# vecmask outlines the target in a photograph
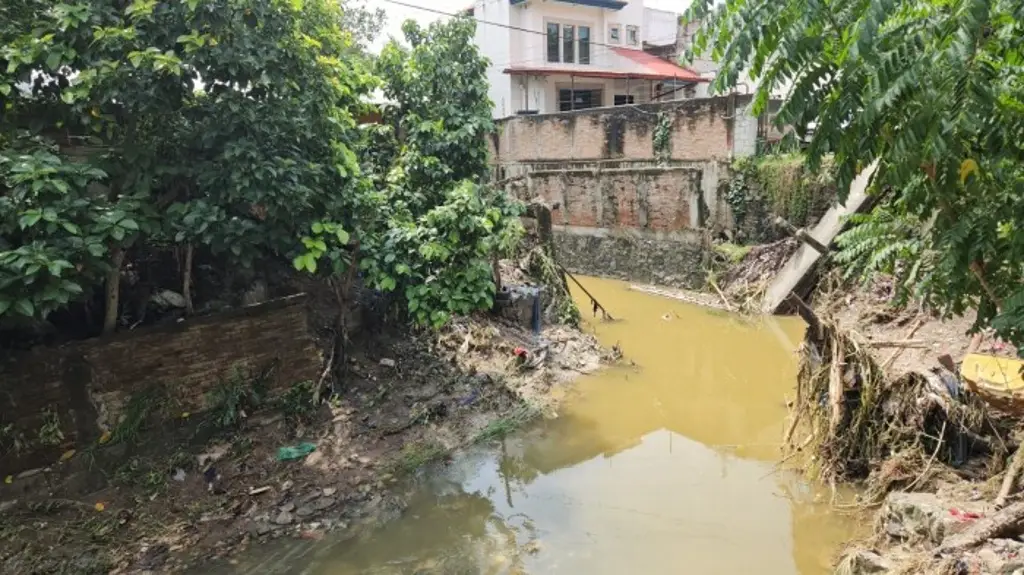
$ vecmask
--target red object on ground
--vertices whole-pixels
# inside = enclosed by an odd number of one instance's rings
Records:
[[[527,350],[521,347],[516,347],[513,352],[515,356],[522,358],[524,358],[527,356],[528,352]]]
[[[978,513],[966,511],[962,511],[953,507],[949,512],[952,516],[965,521],[978,519],[982,517],[982,515]]]

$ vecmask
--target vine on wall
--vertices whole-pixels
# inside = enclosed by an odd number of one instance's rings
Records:
[[[664,111],[657,112],[657,123],[653,135],[653,145],[654,155],[657,161],[663,163],[668,161],[671,157],[671,139],[674,116]]]
[[[812,174],[806,170],[801,156],[797,154],[775,154],[765,156],[740,159],[733,163],[726,198],[732,213],[739,239],[746,243],[763,243],[779,239],[786,233],[776,228],[772,223],[776,216],[781,216],[797,227],[806,227],[814,224],[827,210],[837,195],[830,163],[824,162],[820,173]]]

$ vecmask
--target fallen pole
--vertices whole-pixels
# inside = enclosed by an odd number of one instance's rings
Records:
[[[614,321],[614,319],[611,315],[585,287],[567,270],[561,264],[556,261],[556,265],[560,268],[563,273],[571,279],[590,299],[593,307],[593,313],[596,315],[597,310],[600,309],[605,319]]]
[[[809,234],[803,228],[799,229],[780,216],[777,216],[774,221],[775,225],[784,229],[794,237],[808,245],[820,254],[825,255],[828,253],[829,249]]]

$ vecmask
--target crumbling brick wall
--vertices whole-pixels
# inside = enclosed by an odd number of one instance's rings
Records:
[[[531,162],[598,160],[659,160],[654,144],[656,127],[664,118],[670,121],[670,148],[666,159],[687,161],[698,160],[727,160],[734,155],[734,141],[753,142],[757,135],[757,121],[738,124],[744,133],[736,134],[736,117],[747,118],[746,108],[750,103],[750,96],[726,96],[631,106],[601,108],[556,114],[514,117],[498,122],[498,134],[489,140],[492,162],[497,165]]]
[[[727,96],[631,106],[604,108],[558,114],[514,117],[499,122],[498,133],[489,139],[495,178],[504,181],[509,192],[527,201],[541,200],[551,207],[559,259],[570,268],[584,273],[638,279],[689,287],[699,283],[703,231],[719,232],[733,227],[733,219],[721,194],[732,158],[754,152],[759,121],[749,114],[750,96]]]
[[[534,197],[542,198],[547,205],[552,207],[552,220],[555,225],[613,229],[618,228],[657,231],[676,231],[695,228],[700,225],[693,208],[695,203],[700,201],[701,170],[684,167],[654,167],[639,168],[547,170],[531,173],[529,190]]]
[[[0,441],[0,476],[51,463],[66,449],[85,446],[116,425],[130,396],[148,389],[162,387],[179,410],[197,413],[207,408],[207,394],[238,370],[249,373],[266,372],[265,384],[269,392],[316,378],[320,365],[319,354],[308,331],[304,296],[298,295],[213,315],[73,343],[60,347],[42,347],[0,358],[0,430],[6,430]],[[39,429],[56,418],[63,439],[45,444],[39,441]],[[17,450],[10,448],[16,436],[28,444]]]

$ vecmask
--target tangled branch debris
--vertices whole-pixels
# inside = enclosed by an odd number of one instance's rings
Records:
[[[759,309],[761,300],[771,281],[783,267],[788,259],[798,248],[799,242],[792,238],[786,238],[772,243],[755,246],[736,264],[729,267],[720,278],[720,284],[724,293],[722,297],[734,302],[739,302],[742,310]]]
[[[527,251],[525,255],[519,262],[519,268],[526,271],[533,278],[550,290],[550,298],[548,307],[544,311],[545,317],[549,317],[562,324],[578,326],[580,318],[580,313],[572,297],[565,277],[561,268],[543,244],[537,244]]]
[[[802,347],[795,418],[804,417],[814,438],[812,473],[825,482],[867,480],[866,501],[875,503],[893,489],[920,488],[942,472],[962,468],[973,455],[988,453],[1002,457],[1006,452],[985,434],[999,433],[981,401],[961,388],[956,376],[940,368],[926,372],[911,372],[890,381],[869,352],[869,346],[854,333],[841,331],[829,318],[822,318],[819,337],[810,332]],[[792,441],[793,431],[787,430],[787,443],[790,449],[799,448]]]

